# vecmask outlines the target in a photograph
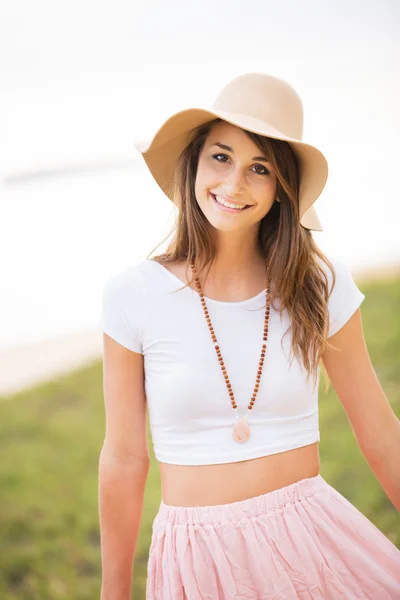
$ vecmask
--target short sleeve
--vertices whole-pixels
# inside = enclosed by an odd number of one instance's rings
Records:
[[[98,328],[126,348],[137,353],[143,354],[143,333],[145,314],[145,294],[142,279],[136,267],[131,267],[123,272],[113,276],[107,281],[103,289],[101,314],[98,324]]]
[[[328,302],[329,317],[330,321],[328,338],[338,332],[350,318],[361,304],[365,296],[358,288],[350,272],[349,268],[343,261],[327,256],[335,268],[336,282]],[[331,271],[326,266],[329,282],[329,290],[331,289],[333,281]]]

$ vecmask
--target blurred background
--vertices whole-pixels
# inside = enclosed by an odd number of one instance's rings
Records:
[[[400,125],[400,4],[394,0],[284,0],[278,3],[267,0],[192,3],[179,0],[142,2],[78,0],[66,2],[3,0],[0,7],[0,140],[0,265],[0,442],[2,450],[0,516],[0,597],[11,599],[99,598],[100,564],[97,513],[97,461],[104,433],[102,386],[102,337],[98,325],[103,287],[108,277],[144,259],[169,231],[174,219],[173,207],[154,182],[133,145],[134,140],[150,138],[170,113],[191,106],[210,106],[221,87],[232,78],[247,71],[268,72],[292,83],[304,102],[304,140],[318,146],[327,157],[330,169],[327,185],[315,205],[325,231],[312,233],[321,249],[347,262],[366,298],[361,308],[367,342],[376,372],[394,409],[400,415],[400,379],[398,363],[400,344],[400,201],[397,181]],[[342,408],[332,390],[325,392],[321,384],[321,472],[400,547],[400,529],[397,514],[360,453]],[[160,500],[159,475],[153,460],[135,563],[134,598],[144,598],[147,557],[152,522]]]

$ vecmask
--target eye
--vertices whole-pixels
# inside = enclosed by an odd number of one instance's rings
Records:
[[[260,168],[262,169],[261,173],[260,171],[254,171],[258,174],[263,175],[268,175],[269,173],[269,171],[262,165],[258,164],[253,166],[255,167],[253,168]]]
[[[217,153],[219,154],[214,154],[213,157],[215,159],[219,162],[226,162],[223,160],[221,160],[217,157],[224,157],[228,159],[229,159],[229,156],[225,154],[221,153]]]

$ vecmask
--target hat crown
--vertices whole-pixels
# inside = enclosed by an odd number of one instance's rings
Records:
[[[303,133],[303,107],[301,99],[293,87],[283,80],[270,75],[259,73],[248,73],[237,77],[227,84],[218,95],[212,107],[217,110],[244,115],[266,122],[280,132],[292,138],[301,140]]]

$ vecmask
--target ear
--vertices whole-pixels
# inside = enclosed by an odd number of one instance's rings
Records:
[[[281,200],[277,197],[276,196],[276,201],[279,202],[281,202]]]

